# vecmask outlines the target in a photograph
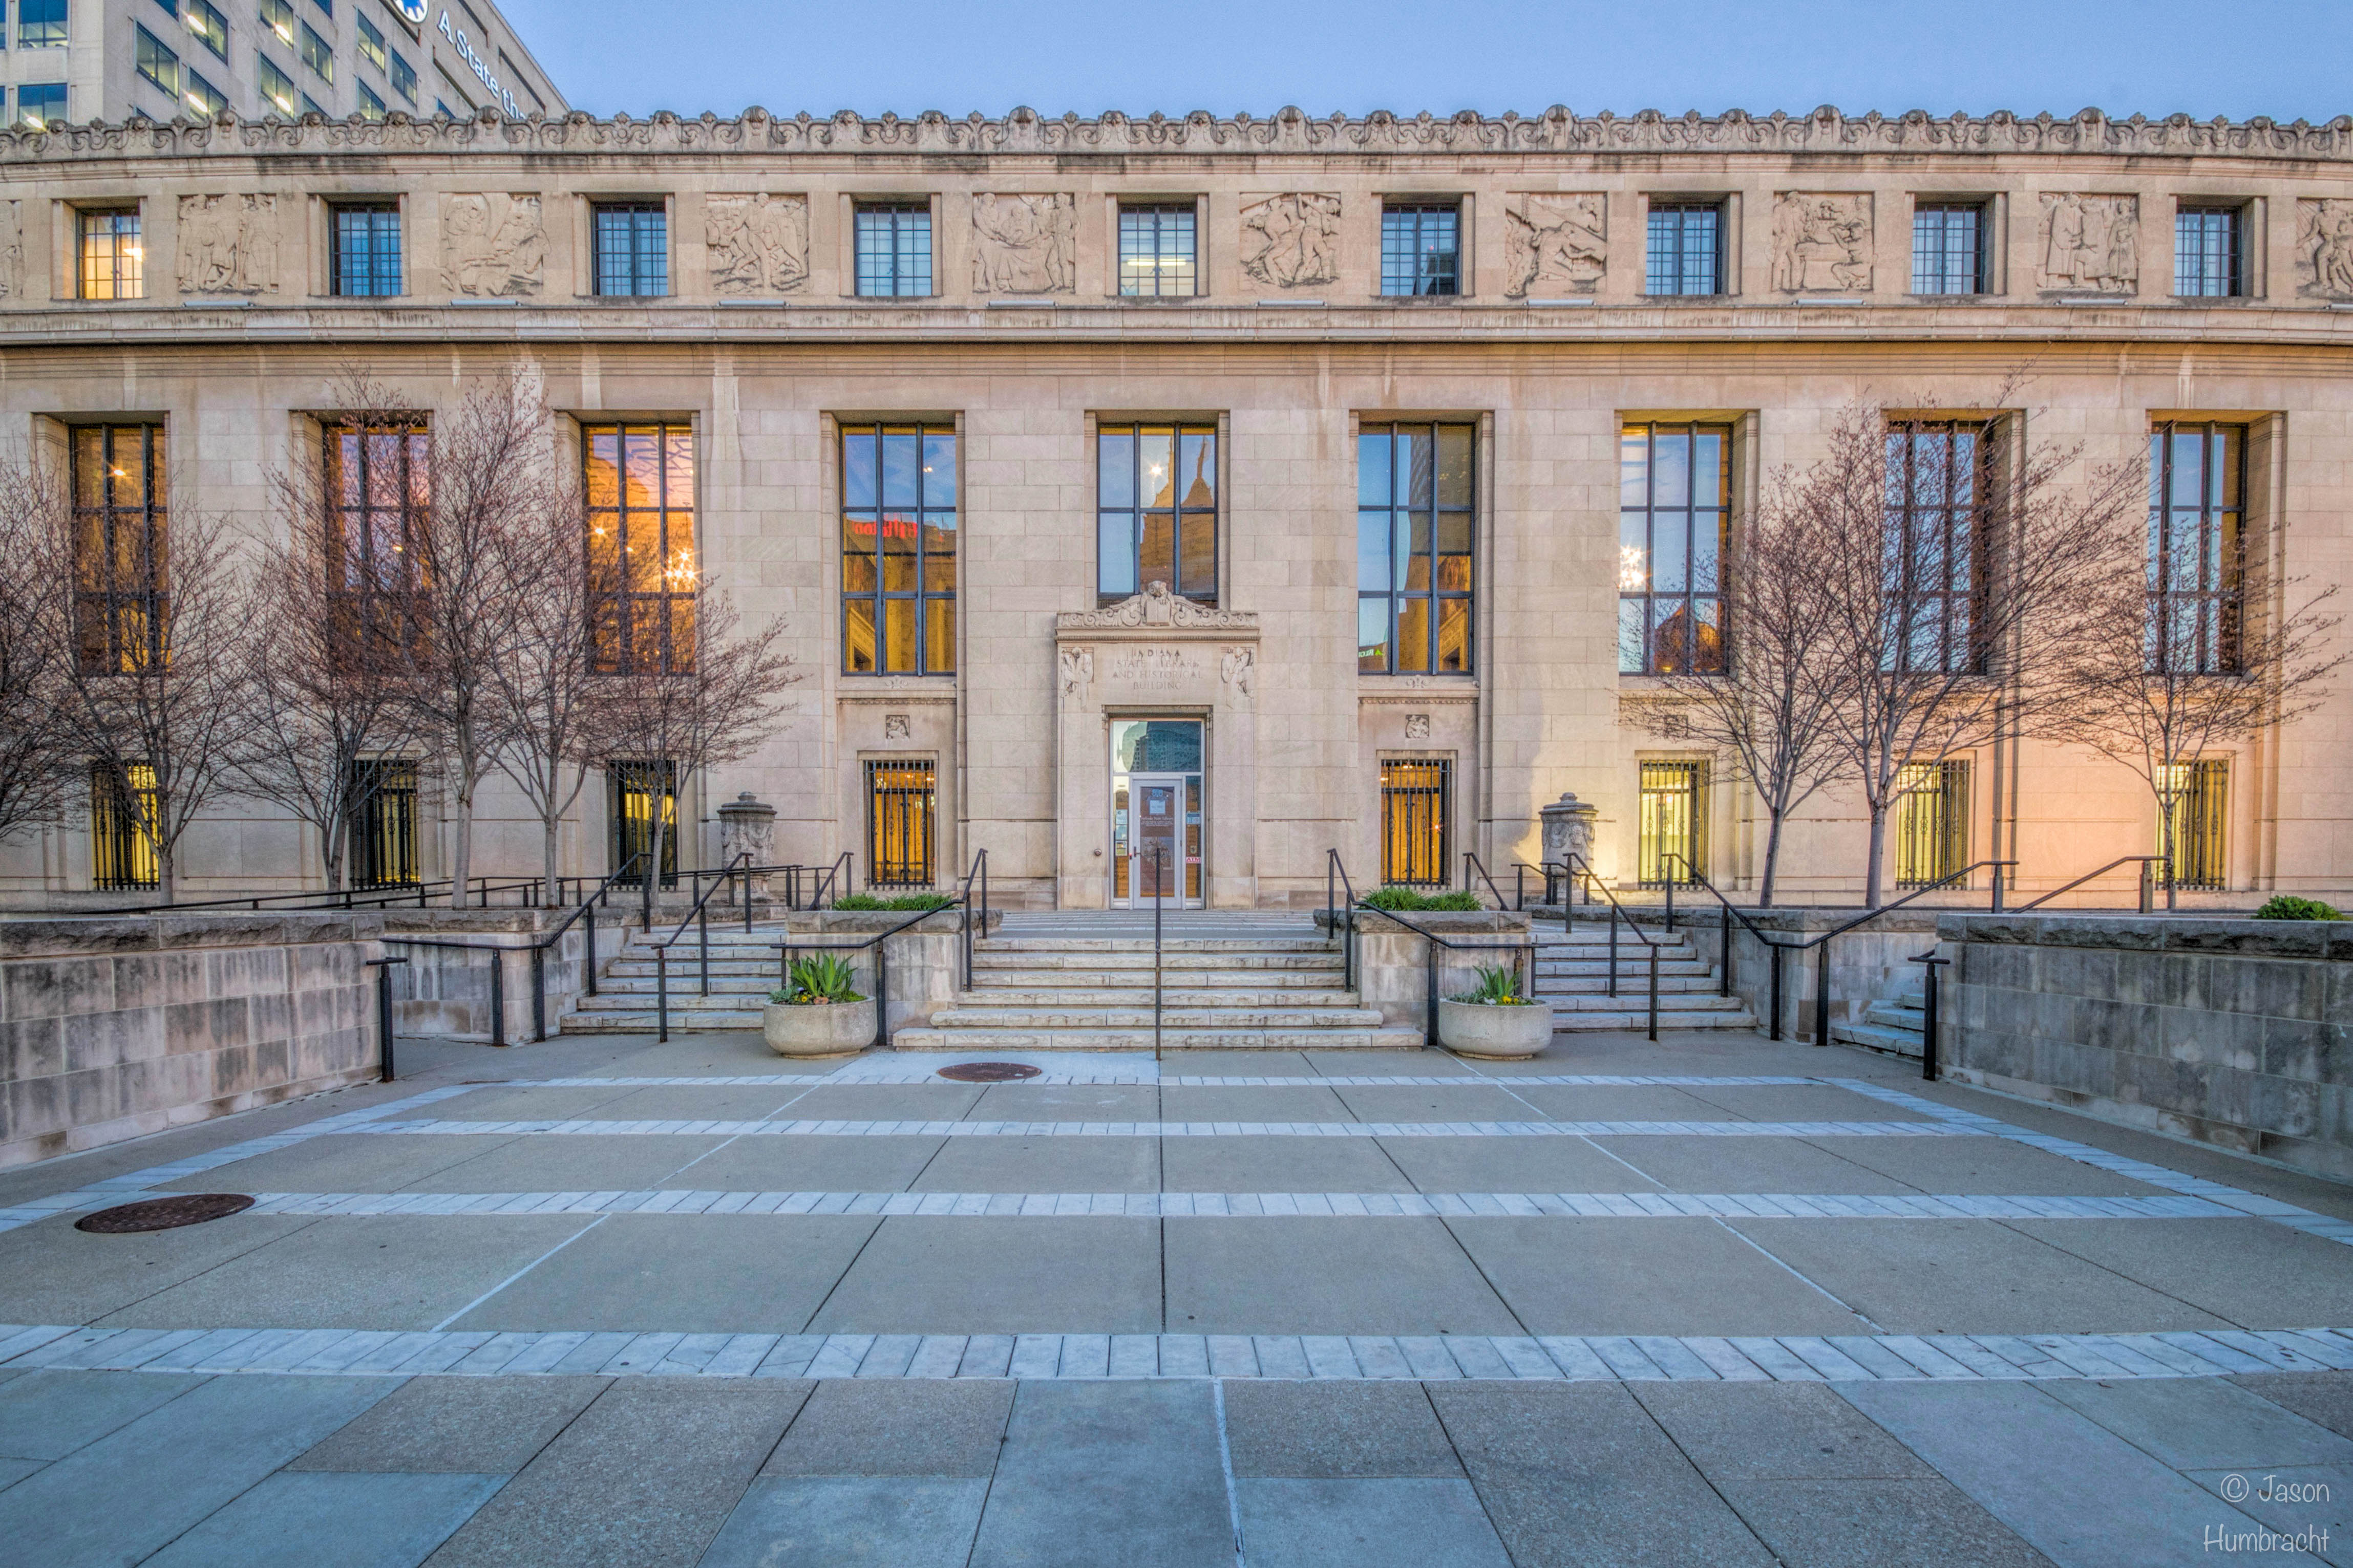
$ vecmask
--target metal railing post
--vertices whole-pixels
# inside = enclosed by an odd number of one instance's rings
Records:
[[[1950,961],[1934,955],[1934,948],[1930,955],[1922,960],[1926,974],[1924,982],[1924,1032],[1923,1079],[1926,1081],[1936,1081],[1939,1069],[1939,969]]]
[[[1813,1044],[1819,1047],[1826,1047],[1830,1042],[1831,1013],[1831,938],[1826,934],[1820,941],[1818,953],[1817,1000],[1817,1016]]]
[[[507,1046],[504,1012],[503,949],[491,947],[491,1004],[492,1015],[492,1044],[495,1047]]]
[[[1672,934],[1674,929],[1674,899],[1675,877],[1671,871],[1664,880],[1664,910],[1666,932]]]
[[[2004,866],[1997,861],[1991,868],[1990,898],[1990,910],[1997,913],[2004,911]]]
[[[586,927],[586,994],[592,996],[597,994],[597,962],[596,931],[596,902],[591,899],[584,905],[584,917]]]
[[[875,939],[876,970],[875,995],[877,1016],[877,1028],[871,1048],[881,1049],[888,1037],[887,960],[887,933]]]
[[[1778,1042],[1783,1038],[1783,948],[1779,942],[1767,942],[1766,946],[1768,956],[1770,1005],[1769,1038]]]
[[[2141,862],[2138,889],[2138,912],[2143,915],[2152,914],[2154,910],[2154,882],[2152,871],[2152,862],[2145,859]]]
[[[1618,993],[1618,936],[1619,910],[1614,900],[1610,903],[1610,921],[1609,933],[1607,994],[1614,998]]]
[[[1162,1050],[1163,982],[1162,977],[1162,912],[1166,896],[1167,856],[1166,844],[1155,844],[1155,882],[1154,902],[1154,1029],[1155,1056]]]
[[[666,1043],[669,1037],[667,996],[667,947],[658,944],[653,948],[657,967],[657,992],[658,1041]]]
[[[390,982],[390,967],[409,963],[406,958],[386,956],[364,961],[366,966],[376,969],[376,1004],[380,1054],[380,1081],[388,1083],[396,1080],[393,1003]]]
[[[1720,997],[1729,997],[1731,994],[1730,975],[1731,970],[1732,913],[1729,902],[1721,905],[1719,968],[1720,972]]]
[[[533,1042],[537,1043],[545,1040],[545,946],[534,943],[532,952]]]
[[[697,914],[700,983],[701,994],[706,997],[711,994],[709,967],[710,959],[707,912],[706,907],[698,904]]]
[[[1425,1049],[1438,1049],[1438,978],[1437,942],[1426,937],[1426,988]]]
[[[1649,951],[1648,1039],[1652,1042],[1657,1041],[1659,1022],[1659,962],[1660,943],[1650,943]]]

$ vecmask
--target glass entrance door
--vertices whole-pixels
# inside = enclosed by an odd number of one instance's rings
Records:
[[[1130,879],[1133,907],[1145,907],[1154,900],[1167,900],[1182,908],[1182,885],[1186,863],[1181,843],[1187,776],[1180,774],[1140,774],[1130,777],[1130,794],[1134,807]]]
[[[1112,905],[1145,909],[1162,900],[1176,907],[1200,907],[1204,890],[1204,724],[1198,720],[1119,720],[1112,723]]]

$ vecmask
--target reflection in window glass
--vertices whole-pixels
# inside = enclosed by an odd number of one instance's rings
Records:
[[[696,610],[702,580],[694,552],[695,457],[691,427],[677,424],[611,424],[582,426],[589,592],[594,636],[593,666],[598,673],[649,673],[691,671],[696,649]]]
[[[1473,426],[1466,424],[1398,423],[1363,426],[1358,439],[1359,668],[1361,672],[1471,674],[1472,653],[1474,493]]]
[[[2226,674],[2238,672],[2243,570],[2242,528],[2244,506],[2243,427],[2213,424],[2165,423],[2151,431],[2149,450],[2150,507],[2147,568],[2148,664],[2151,670],[2184,674]]]
[[[92,674],[132,673],[162,667],[166,658],[168,480],[165,432],[161,425],[76,426],[70,437],[75,563],[75,637],[78,664]]]
[[[1641,423],[1621,428],[1619,669],[1632,674],[1722,674],[1726,667],[1720,560],[1728,542],[1730,426]]]
[[[1382,294],[1391,296],[1454,295],[1460,292],[1460,205],[1451,203],[1390,203],[1384,206],[1382,224]]]
[[[1715,202],[1653,202],[1648,213],[1646,292],[1651,295],[1712,295],[1721,293],[1721,206]]]
[[[645,297],[667,295],[667,209],[663,202],[599,204],[594,207],[594,270],[596,295],[607,297]]]
[[[1133,595],[1153,582],[1164,582],[1177,595],[1208,605],[1217,603],[1217,455],[1214,426],[1136,425],[1101,426],[1098,437],[1099,603],[1111,604]]]
[[[877,203],[859,205],[854,214],[856,294],[868,297],[920,297],[933,294],[932,221],[929,203]]]
[[[1192,203],[1123,205],[1119,210],[1119,292],[1124,296],[1192,296],[1197,292],[1196,211]]]
[[[62,47],[69,43],[69,0],[17,0],[17,43],[23,48]]]
[[[1887,548],[1894,579],[1888,606],[1899,622],[1894,629],[1894,655],[1905,668],[1939,673],[1979,668],[1987,656],[1976,631],[1978,599],[1983,582],[1978,536],[1984,519],[1982,491],[1989,427],[1978,424],[1925,421],[1893,424],[1886,436]]]
[[[955,669],[957,469],[955,431],[947,426],[849,425],[841,428],[843,669],[859,674],[948,674]]]
[[[1986,291],[1985,206],[1976,203],[1923,203],[1915,208],[1912,293],[1928,295],[1971,295]]]
[[[143,296],[143,257],[140,213],[136,208],[85,210],[77,214],[79,258],[79,296],[85,300],[114,300],[138,299]]]

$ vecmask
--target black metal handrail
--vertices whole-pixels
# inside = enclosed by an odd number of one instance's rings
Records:
[[[1161,1055],[1162,1046],[1163,978],[1162,974],[1163,914],[1167,896],[1168,844],[1163,840],[1154,843],[1155,868],[1155,893],[1153,898],[1154,925],[1154,1027],[1155,1060]]]
[[[711,887],[699,892],[691,908],[666,940],[654,942],[649,930],[649,943],[655,954],[659,1015],[667,1019],[667,952],[681,939],[689,922],[696,925],[698,936],[700,995],[710,995],[709,949],[707,910],[709,899],[733,877],[743,877],[744,896],[741,901],[744,932],[749,936],[753,931],[749,880],[754,872],[747,850],[716,871],[692,873],[697,886],[704,876],[712,877]]]
[[[856,942],[792,942],[788,932],[785,941],[772,944],[780,951],[779,989],[788,988],[794,952],[859,952],[872,946],[876,951],[875,998],[877,1016],[876,1033],[870,1048],[881,1048],[888,1041],[887,983],[887,939],[924,920],[961,906],[969,916],[969,907],[961,897],[930,909],[917,911],[893,925]],[[661,1038],[667,1040],[667,1011],[657,1020]]]
[[[2042,895],[2012,912],[2027,912],[2094,879],[2121,866],[2137,862],[2141,866],[2138,891],[2138,913],[2153,914],[2155,879],[2150,869],[2151,865],[2165,864],[2168,858],[2160,854],[2122,857]]]
[[[171,902],[134,906],[108,906],[101,911],[108,914],[139,914],[237,907],[259,912],[266,906],[299,910],[306,906],[282,904],[285,900],[325,900],[306,907],[321,910],[385,909],[396,904],[427,908],[431,899],[448,894],[455,885],[453,879],[379,888],[304,891]],[[468,907],[491,907],[487,900],[494,893],[523,891],[531,895],[506,908],[540,908],[541,878],[501,879],[470,878],[468,885],[478,903]]]
[[[976,879],[978,889],[978,907],[982,939],[987,935],[988,906],[987,849],[976,849],[975,858],[965,876],[958,900],[963,910],[961,931],[964,989],[973,988],[973,896]]]
[[[1621,919],[1630,931],[1647,948],[1648,990],[1648,1038],[1655,1042],[1658,1029],[1660,944],[1645,934],[1606,883],[1581,857],[1569,850],[1561,865],[1572,881],[1564,893],[1563,909],[1568,909],[1579,879],[1585,888],[1588,908],[1592,890],[1599,889],[1611,912],[1608,945],[1607,994],[1614,998],[1618,993],[1618,929]],[[1564,938],[1567,938],[1572,921],[1564,916]]]
[[[1466,890],[1472,890],[1471,879],[1475,874],[1479,880],[1484,882],[1499,910],[1506,907],[1503,898],[1476,852],[1464,851],[1464,858],[1466,863],[1464,886]]]
[[[1924,968],[1923,1001],[1923,1079],[1934,1082],[1938,1075],[1940,967],[1950,965],[1953,961],[1940,956],[1933,945],[1929,952],[1911,957],[1907,962],[1922,964]]]
[[[1344,972],[1347,990],[1356,990],[1356,925],[1359,914],[1377,915],[1425,939],[1426,984],[1425,1047],[1435,1048],[1439,1047],[1437,950],[1440,947],[1458,952],[1512,952],[1515,954],[1514,973],[1525,980],[1526,994],[1534,1000],[1537,946],[1533,938],[1524,942],[1457,942],[1396,912],[1357,899],[1336,848],[1327,850],[1327,904],[1324,912],[1328,923],[1336,928],[1345,918]],[[1349,902],[1335,909],[1331,898],[1335,890],[1345,890]],[[1518,955],[1526,956],[1524,973]]]

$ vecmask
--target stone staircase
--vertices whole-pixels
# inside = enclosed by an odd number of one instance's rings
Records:
[[[973,986],[935,1015],[931,1027],[900,1029],[892,1038],[899,1050],[987,1051],[1151,1050],[1154,1047],[1154,952],[1150,937],[998,934],[975,946]],[[1345,985],[1344,959],[1337,944],[1317,935],[1172,936],[1162,944],[1160,1045],[1163,1048],[1418,1049],[1423,1043],[1419,1028],[1389,1026]]]
[[[1606,921],[1575,921],[1565,929],[1540,920],[1534,928],[1538,945],[1535,994],[1552,1004],[1558,1031],[1646,1030],[1648,1018],[1648,952],[1641,940],[1621,927],[1619,937],[1618,994],[1608,994],[1609,928]],[[1670,933],[1647,926],[1644,932],[1662,943],[1660,958],[1660,1026],[1663,1028],[1756,1029],[1757,1021],[1739,996],[1719,996],[1717,973],[1680,931]]]
[[[1874,1000],[1866,1007],[1862,1023],[1831,1023],[1830,1033],[1834,1042],[1857,1046],[1884,1054],[1920,1059],[1925,1056],[1926,1020],[1924,991],[1917,978],[1893,994]]]
[[[766,997],[778,983],[776,942],[782,939],[783,925],[759,925],[747,935],[738,922],[723,931],[715,921],[710,932],[711,995],[701,995],[696,946],[691,934],[670,952],[669,1003],[672,1030],[760,1029]],[[656,961],[641,932],[635,932],[600,974],[598,994],[581,996],[559,1022],[565,1034],[653,1032],[656,1028]],[[657,924],[658,934],[669,936],[675,925]]]

